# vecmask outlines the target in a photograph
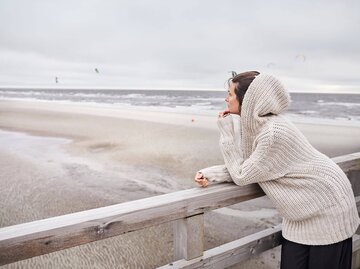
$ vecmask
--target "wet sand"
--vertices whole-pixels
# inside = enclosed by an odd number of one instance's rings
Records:
[[[189,188],[197,187],[193,182],[194,173],[201,168],[223,163],[218,146],[218,134],[216,126],[216,117],[197,116],[137,111],[128,111],[106,107],[38,102],[0,101],[0,129],[8,131],[0,132],[0,160],[3,165],[0,171],[0,227],[123,202]],[[3,268],[152,268],[172,261],[172,223],[159,226],[47,255],[5,266]],[[282,221],[265,197],[227,208],[214,211],[206,214],[206,249],[211,248],[274,225]],[[328,156],[335,156],[360,151],[360,128],[344,126],[297,124],[313,144]],[[232,268],[277,268],[280,248],[269,251],[249,262]]]

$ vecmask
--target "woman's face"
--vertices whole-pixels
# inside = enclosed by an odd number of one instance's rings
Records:
[[[240,106],[239,102],[236,97],[235,91],[236,83],[230,82],[230,85],[228,91],[228,95],[226,99],[225,100],[227,104],[229,110],[231,114],[236,114],[240,115]]]

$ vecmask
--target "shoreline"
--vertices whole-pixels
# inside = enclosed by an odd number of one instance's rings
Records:
[[[153,107],[133,106],[126,107],[126,106],[121,107],[113,104],[84,102],[62,101],[36,100],[34,99],[29,100],[25,99],[10,99],[0,98],[0,104],[13,104],[14,106],[33,107],[34,104],[39,104],[38,109],[59,111],[62,106],[67,107],[73,112],[83,114],[124,118],[138,120],[144,120],[152,122],[158,122],[170,124],[182,124],[192,122],[193,119],[200,119],[201,124],[201,128],[218,128],[212,123],[216,122],[217,115],[217,111],[200,114],[190,112],[182,112],[167,110],[161,110]],[[354,121],[346,119],[335,119],[312,117],[303,117],[297,114],[287,113],[283,114],[296,124],[323,125],[332,126],[356,127],[360,128],[360,121]],[[149,117],[145,119],[144,115],[149,115]],[[62,108],[60,111],[67,112]]]
[[[158,147],[162,147],[158,137],[154,136],[152,128],[156,129],[159,136],[175,135],[173,141],[166,137],[167,144],[176,141],[181,134],[185,139],[181,139],[184,145],[199,142],[203,145],[204,141],[199,141],[199,134],[206,138],[209,146],[218,147],[218,137],[217,118],[208,116],[148,111],[126,110],[118,108],[87,105],[65,104],[46,102],[37,102],[0,101],[0,129],[24,132],[36,135],[62,137],[74,140],[74,146],[82,141],[103,140],[104,147],[115,148],[118,144],[119,139],[124,144],[130,143],[119,138],[116,134],[128,136],[131,143],[136,143],[136,139],[152,139],[159,142]],[[360,127],[349,125],[345,122],[339,125],[325,121],[321,124],[314,122],[309,123],[300,119],[294,123],[317,149],[330,157],[337,156],[360,151],[360,141],[356,138],[360,137]],[[99,145],[91,142],[88,146],[94,151],[98,150]],[[91,121],[104,127],[103,133],[92,125]],[[56,124],[56,121],[64,126],[64,128]],[[137,127],[138,131],[128,131]],[[145,134],[149,130],[149,137]],[[236,115],[234,122],[236,128]],[[138,132],[144,132],[142,136]],[[219,152],[215,150],[211,153]],[[218,157],[216,160],[221,161]]]

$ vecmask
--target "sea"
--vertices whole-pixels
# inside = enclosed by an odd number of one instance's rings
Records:
[[[63,103],[73,103],[99,106],[116,107],[123,109],[135,110],[152,111],[198,115],[215,115],[226,108],[225,100],[227,91],[213,91],[199,90],[195,91],[183,90],[145,90],[127,89],[120,90],[98,89],[73,89],[3,89],[0,89],[0,100],[32,100]],[[344,124],[360,126],[360,94],[346,94],[314,93],[290,93],[291,97],[291,105],[285,113],[295,121]]]

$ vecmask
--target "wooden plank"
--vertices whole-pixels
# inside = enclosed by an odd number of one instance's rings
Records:
[[[353,237],[353,248],[352,265],[352,269],[356,269],[360,268],[360,235],[356,234]]]
[[[6,227],[0,229],[0,265],[2,265],[67,248],[118,235],[156,225],[166,222],[191,216],[258,197],[265,195],[257,184],[240,187],[230,183],[224,183],[202,188],[196,188],[114,205],[32,222]]]
[[[355,200],[357,207],[358,212],[360,212],[360,196],[356,196],[355,199]]]
[[[353,252],[356,252],[360,250],[360,235],[356,234],[353,237]]]
[[[358,153],[354,153],[346,155],[333,158],[333,159],[341,168],[347,175],[348,178],[352,186],[353,191],[355,195],[360,195],[360,186],[359,182],[360,178],[360,152],[356,152]]]
[[[204,214],[198,215],[176,221],[174,224],[174,260],[179,260],[181,259],[190,260],[203,255],[204,245]]]
[[[281,241],[281,224],[276,226],[231,242],[209,250],[204,252],[203,256],[189,261],[183,260],[178,261],[159,267],[159,269],[182,268],[190,269],[195,268],[225,268],[240,262],[245,261],[256,255],[280,245]]]
[[[360,170],[360,152],[355,152],[357,153],[347,154],[349,155],[340,156],[332,158],[333,161],[338,164],[345,173],[347,173],[350,171]]]

